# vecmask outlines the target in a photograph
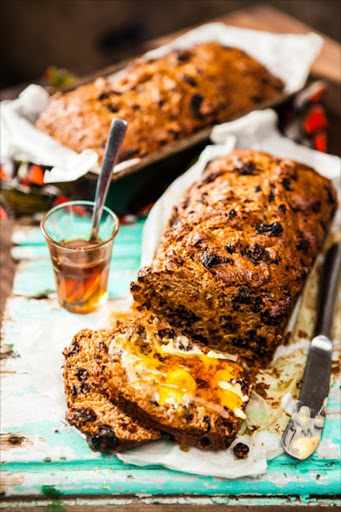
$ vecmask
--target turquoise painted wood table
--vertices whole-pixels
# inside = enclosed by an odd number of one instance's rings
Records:
[[[171,471],[159,466],[139,467],[123,464],[114,456],[104,456],[90,451],[84,439],[72,430],[60,429],[57,421],[39,420],[39,411],[35,410],[35,388],[27,385],[30,369],[25,369],[25,357],[16,350],[16,340],[20,334],[20,322],[26,320],[39,330],[41,318],[48,318],[51,299],[47,298],[56,291],[47,247],[38,228],[17,227],[13,236],[13,255],[18,261],[12,296],[9,300],[4,325],[4,342],[2,352],[5,357],[2,379],[2,406],[11,413],[5,415],[11,425],[2,431],[2,492],[6,495],[0,507],[20,505],[22,499],[29,497],[37,503],[60,507],[85,503],[100,506],[99,511],[116,504],[144,505],[148,508],[151,503],[168,504],[194,504],[213,507],[223,504],[232,506],[253,505],[257,508],[262,505],[292,506],[305,504],[316,505],[336,505],[340,491],[340,406],[335,392],[329,401],[327,419],[323,437],[334,442],[335,450],[332,457],[313,456],[310,460],[299,462],[283,454],[270,462],[266,474],[256,478],[245,478],[237,480],[226,480]],[[130,281],[135,278],[140,264],[140,251],[143,220],[134,224],[122,226],[114,245],[109,286],[110,296],[114,298],[128,295]],[[22,424],[16,422],[15,412],[24,401],[32,406],[32,419]],[[20,369],[14,376],[10,365],[13,358],[22,358]],[[61,374],[58,367],[55,374]]]

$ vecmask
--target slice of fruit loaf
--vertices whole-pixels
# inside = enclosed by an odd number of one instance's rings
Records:
[[[107,361],[98,360],[94,363],[97,367],[97,376],[102,390],[111,398],[119,401],[121,407],[134,418],[150,426],[170,434],[181,444],[192,445],[202,449],[222,449],[228,447],[234,439],[245,416],[244,410],[251,394],[251,387],[245,378],[242,367],[228,356],[211,350],[204,345],[193,341],[150,312],[144,311],[131,320],[122,324],[112,333],[107,341],[109,345]]]
[[[126,414],[116,405],[111,402],[97,387],[93,378],[93,361],[104,361],[107,356],[106,340],[111,332],[103,330],[97,331],[85,329],[75,335],[69,348],[64,350],[65,359],[64,376],[68,410],[66,418],[70,424],[76,426],[81,432],[85,434],[89,445],[92,449],[102,451],[117,451],[127,448],[152,440],[156,440],[161,437],[160,433],[153,429],[146,428]]]

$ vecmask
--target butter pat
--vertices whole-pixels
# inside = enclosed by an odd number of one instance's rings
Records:
[[[246,419],[246,415],[245,414],[240,408],[236,407],[233,410],[233,412],[235,416],[240,418],[242,419]]]

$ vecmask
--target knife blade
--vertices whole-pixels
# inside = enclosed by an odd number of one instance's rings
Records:
[[[321,281],[317,319],[313,338],[308,355],[299,398],[292,415],[282,436],[282,447],[290,456],[303,460],[312,455],[319,444],[324,426],[332,365],[332,351],[333,347],[331,336],[332,322],[341,261],[341,244],[339,243],[331,246],[326,255],[321,271]]]

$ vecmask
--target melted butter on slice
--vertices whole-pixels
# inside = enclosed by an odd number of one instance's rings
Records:
[[[190,346],[190,340],[185,336],[180,336],[167,340],[167,343],[156,348],[154,339],[148,336],[144,343],[145,351],[141,352],[139,345],[134,342],[130,332],[117,334],[112,340],[109,349],[109,354],[119,356],[128,380],[133,387],[141,389],[148,383],[148,388],[151,400],[161,404],[170,405],[173,410],[180,406],[185,406],[192,402],[196,402],[226,418],[232,413],[237,417],[244,419],[245,415],[241,408],[243,402],[247,401],[248,396],[243,396],[240,383],[232,383],[228,381],[239,377],[242,370],[239,365],[235,363],[234,358],[211,350],[206,354],[196,345]]]
[[[232,391],[230,392],[234,393],[242,399],[243,399],[243,394],[241,390],[241,387],[239,383],[233,384],[223,381],[218,381],[218,383],[217,383],[219,387],[225,390]]]
[[[319,437],[314,437],[310,438],[306,437],[302,437],[297,439],[293,441],[292,446],[296,451],[300,459],[303,460],[309,457],[315,450],[319,442]]]
[[[177,338],[177,340],[172,340],[172,339],[165,345],[161,345],[160,347],[160,351],[167,354],[184,356],[197,355],[204,355],[202,351],[196,346],[195,346],[190,350],[184,350],[179,348],[179,343],[180,343],[185,347],[188,345],[188,339],[183,336]],[[184,340],[187,340],[187,345],[185,341],[182,341],[178,339],[180,338]]]
[[[159,390],[160,402],[161,404],[166,403],[174,405],[175,404],[177,405],[183,402],[186,395],[190,394],[195,393],[197,386],[196,382],[190,373],[184,369],[178,368],[169,372],[166,378],[164,383],[159,384]]]
[[[235,416],[240,418],[242,419],[246,419],[246,414],[238,407],[234,407],[233,410],[233,412]]]
[[[122,352],[121,358],[121,362],[122,366],[125,370],[129,381],[132,382],[136,381],[144,377],[145,375],[144,369],[140,365],[141,361],[139,357],[135,355],[125,351]]]
[[[225,359],[235,361],[237,361],[238,357],[238,356],[230,354],[224,353],[225,354],[217,352],[210,350],[206,355],[206,357],[210,358],[219,359]]]
[[[127,334],[117,334],[117,335],[113,337],[110,343],[108,351],[109,355],[115,355],[118,347],[123,347],[125,344],[129,339],[129,338]]]
[[[216,359],[222,359],[226,360],[237,361],[238,356],[230,354],[225,353],[225,354],[211,350],[206,354],[203,353],[198,346],[193,346],[189,351],[187,348],[190,342],[186,336],[178,336],[174,339],[169,339],[168,343],[160,346],[160,351],[164,353],[183,356],[200,355],[207,358]]]
[[[247,402],[249,399],[248,395],[243,395],[241,388],[241,386],[238,382],[233,384],[229,382],[222,381],[218,381],[218,386],[225,391],[227,391],[234,394],[240,399],[241,399],[241,403]],[[241,407],[232,407],[233,409],[234,414],[238,417],[245,419],[246,417],[245,413],[239,408]]]
[[[121,355],[121,363],[123,368],[125,369],[128,380],[132,383],[139,382],[154,380],[159,381],[164,374],[160,371],[155,368],[149,366],[143,358],[126,351],[124,349]]]

